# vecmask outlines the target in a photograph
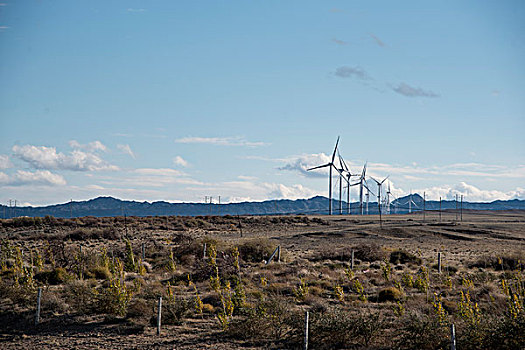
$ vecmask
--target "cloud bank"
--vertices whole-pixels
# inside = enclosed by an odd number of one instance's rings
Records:
[[[61,152],[57,152],[56,148],[52,147],[28,145],[19,146],[17,145],[13,146],[12,150],[15,157],[25,162],[30,166],[36,169],[57,170],[86,171],[118,170],[118,167],[110,164],[102,159],[99,155],[94,152],[99,151],[103,151],[107,148],[100,143],[94,143],[87,146],[82,150],[83,146],[73,141],[69,143],[75,149],[67,155]]]
[[[65,179],[60,175],[54,174],[47,170],[39,170],[34,172],[19,170],[13,175],[8,175],[0,171],[0,184],[7,186],[37,185],[51,186],[66,185]]]

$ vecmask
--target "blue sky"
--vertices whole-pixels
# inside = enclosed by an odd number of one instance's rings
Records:
[[[431,198],[451,198],[459,192],[472,201],[525,198],[525,5],[523,1],[360,2],[356,1],[48,1],[0,0],[0,203],[16,199],[18,203],[40,205],[107,195],[133,200],[202,201],[206,195],[228,201],[300,198],[328,194],[326,172],[308,173],[304,169],[326,162],[340,134],[340,152],[355,173],[368,161],[370,176],[389,176],[395,195],[426,191]]]

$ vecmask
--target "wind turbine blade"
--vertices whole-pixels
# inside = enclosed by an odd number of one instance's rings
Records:
[[[380,182],[374,178],[372,177],[370,177],[372,180],[376,182],[378,186],[382,184],[382,182]]]
[[[344,162],[340,154],[339,155],[339,150],[337,151],[339,162],[339,164],[341,171],[345,171]]]
[[[389,177],[389,175],[381,181],[381,184],[383,184],[383,182],[387,180]],[[377,181],[376,180],[376,182],[377,182]]]
[[[331,164],[334,168],[339,174],[340,175],[345,179],[346,182],[347,180],[345,176],[344,178],[344,175],[342,171],[342,169],[338,169],[338,168],[334,166],[336,165]]]
[[[341,160],[346,171],[350,174],[350,171],[346,163],[342,157],[341,156]]]
[[[332,159],[331,163],[333,164],[335,157],[338,146],[338,141],[339,143],[340,136],[338,136],[335,147],[333,152]]]
[[[333,165],[329,163],[326,164],[322,165],[307,169],[307,171],[313,170],[329,166]]]

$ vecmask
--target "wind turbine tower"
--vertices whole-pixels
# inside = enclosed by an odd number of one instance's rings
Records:
[[[366,199],[366,215],[369,215],[369,203],[370,191],[367,186],[366,190],[367,188]]]
[[[360,215],[363,215],[363,192],[365,183],[366,171],[367,163],[365,163],[360,177],[359,186],[359,193],[360,211]],[[368,208],[367,210],[367,215],[368,213]],[[368,193],[367,191],[367,195],[368,197]]]
[[[329,168],[329,215],[332,215],[332,167],[337,169],[334,164],[334,161],[338,145],[339,139],[341,137],[338,137],[336,143],[332,156],[331,161],[328,163],[322,165],[307,169],[307,171],[323,168],[328,166]]]
[[[387,195],[385,201],[385,211],[387,215],[390,214],[390,201],[391,191],[390,186],[390,182],[389,180],[386,195]]]
[[[377,197],[379,214],[381,215],[382,214],[381,201],[382,200],[381,193],[381,189],[382,185],[388,178],[388,176],[381,181],[379,181],[372,177],[372,178],[376,183],[378,188],[378,192]]]

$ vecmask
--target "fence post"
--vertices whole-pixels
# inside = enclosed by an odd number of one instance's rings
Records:
[[[279,252],[279,258],[280,256],[280,246],[278,246],[273,252],[265,264],[266,265],[268,265],[273,259],[275,255]]]
[[[442,271],[441,256],[441,252],[438,252],[438,273],[441,273]]]
[[[278,263],[282,262],[281,261],[281,247],[279,244],[278,249]]]
[[[37,298],[37,302],[35,318],[35,325],[38,325],[40,320],[41,299],[42,292],[42,288],[40,287],[39,286]]]
[[[452,350],[456,350],[456,342],[455,325],[453,324],[451,324],[450,331],[451,331],[450,336],[450,349]]]
[[[146,260],[145,259],[145,243],[142,243],[142,261]]]
[[[304,335],[303,350],[308,350],[308,342],[309,324],[309,313],[307,310],[305,313],[305,322]]]
[[[352,248],[351,253],[351,270],[355,269],[354,268],[354,251]]]
[[[206,259],[207,255],[206,257],[207,244],[205,243],[204,243],[203,248],[203,259]]]
[[[157,335],[160,335],[161,333],[161,325],[162,301],[162,296],[159,297],[158,306],[158,310],[157,327]]]

